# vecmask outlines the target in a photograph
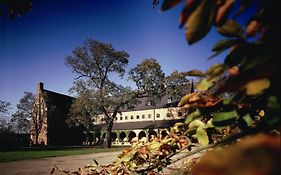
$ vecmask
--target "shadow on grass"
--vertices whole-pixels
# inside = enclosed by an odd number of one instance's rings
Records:
[[[50,157],[69,156],[73,155],[90,154],[106,152],[110,152],[121,151],[127,147],[125,147],[115,146],[111,148],[107,148],[100,146],[90,146],[92,147],[86,146],[65,146],[63,147],[31,147],[19,148],[7,151],[0,151],[0,162],[6,162],[20,160],[33,159]]]

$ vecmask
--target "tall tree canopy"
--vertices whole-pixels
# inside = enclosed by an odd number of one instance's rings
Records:
[[[165,84],[165,75],[161,68],[160,64],[154,59],[144,59],[142,63],[137,65],[137,66],[129,71],[129,78],[133,80],[138,88],[138,90],[142,92],[144,96],[148,96],[148,100],[154,105],[157,101],[159,99],[163,96]]]
[[[178,106],[183,109],[195,109],[192,113],[188,115],[183,123],[176,123],[170,130],[168,134],[164,139],[156,138],[152,141],[144,144],[139,142],[134,144],[120,155],[117,160],[105,169],[104,166],[93,166],[87,169],[91,172],[102,174],[103,172],[115,174],[160,174],[164,167],[209,148],[222,147],[204,158],[194,167],[184,167],[186,161],[182,161],[180,172],[167,173],[170,174],[255,174],[259,173],[266,174],[280,174],[280,167],[274,162],[280,162],[280,153],[281,95],[280,90],[281,86],[280,79],[281,73],[280,69],[281,43],[281,25],[276,20],[280,10],[279,1],[261,0],[242,0],[238,1],[232,0],[186,0],[179,19],[181,27],[185,26],[185,36],[190,45],[199,41],[205,37],[213,26],[225,38],[215,44],[212,50],[214,54],[210,59],[227,50],[229,51],[223,64],[215,64],[206,71],[194,70],[182,73],[182,75],[203,77],[196,88],[200,90],[183,96]],[[181,3],[183,0],[163,0],[161,4],[161,11],[170,9]],[[239,23],[244,12],[243,18],[247,17],[249,21],[242,27]],[[201,146],[189,151],[194,141]],[[153,0],[151,4],[155,7],[160,0]],[[224,147],[224,145],[234,143],[238,145]],[[134,79],[138,81],[138,76],[133,75]],[[187,164],[194,162],[189,159]],[[224,93],[230,93],[230,95],[224,96]],[[223,154],[225,158],[219,159]],[[177,157],[172,157],[180,153]]]
[[[193,86],[192,82],[187,79],[183,74],[177,71],[175,71],[170,74],[172,75],[167,76],[166,79],[166,93],[170,95],[171,97],[176,98],[181,98],[186,92],[190,92],[192,90]],[[188,89],[189,88],[191,89]]]
[[[33,93],[29,92],[24,92],[24,96],[22,97],[17,105],[17,111],[12,115],[12,119],[11,120],[14,124],[15,129],[17,133],[29,133],[30,129],[30,122],[32,111],[32,107],[34,103],[35,99],[35,95]]]
[[[128,63],[129,54],[124,51],[118,51],[113,48],[111,44],[102,43],[88,38],[82,47],[78,47],[73,51],[72,55],[66,57],[66,64],[78,75],[77,80],[74,84],[72,91],[77,93],[77,98],[71,109],[69,123],[76,124],[82,124],[89,128],[95,116],[102,114],[104,115],[107,128],[106,134],[107,146],[111,148],[111,133],[114,119],[123,107],[131,107],[138,102],[138,97],[142,97],[147,92],[150,101],[152,102],[161,96],[162,91],[158,91],[164,82],[164,75],[159,64],[153,59],[148,59],[130,71],[134,74],[134,76],[139,78],[132,78],[137,84],[137,89],[135,90],[118,84],[113,80],[112,75],[123,77],[125,73],[125,69]],[[155,82],[148,81],[147,77],[153,78]]]
[[[9,129],[9,112],[11,109],[11,103],[4,101],[0,100],[0,132],[2,132],[4,130]]]

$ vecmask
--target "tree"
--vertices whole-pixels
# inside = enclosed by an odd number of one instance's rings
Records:
[[[24,92],[24,96],[20,99],[19,104],[17,104],[17,110],[12,116],[11,122],[13,122],[15,126],[15,129],[17,133],[29,133],[30,129],[30,121],[32,113],[32,108],[35,100],[35,96],[33,93],[29,92]]]
[[[9,17],[12,21],[13,20],[17,17],[20,17],[26,13],[32,10],[32,0],[1,0],[0,3],[0,17],[7,18],[5,17]]]
[[[165,92],[165,75],[161,69],[161,67],[159,63],[154,59],[144,59],[144,61],[140,64],[139,64],[134,68],[129,71],[129,79],[133,80],[136,84],[137,87],[140,92],[144,93],[142,97],[147,96],[147,100],[153,105],[162,97]]]
[[[0,100],[0,132],[7,130],[11,129],[10,128],[9,123],[9,112],[11,109],[11,104],[8,102]]]
[[[96,107],[95,102],[95,98],[92,91],[88,89],[84,85],[84,81],[80,80],[75,82],[74,81],[74,85],[70,91],[74,93],[76,92],[78,95],[73,104],[72,104],[68,115],[69,117],[66,122],[71,126],[77,126],[81,125],[85,128],[85,132],[86,136],[89,140],[90,144],[92,144],[93,139],[93,135],[92,131],[93,131],[95,127],[94,122],[95,117],[92,116],[96,116],[100,113],[97,112],[99,111]]]
[[[187,76],[197,76],[202,77],[197,87],[199,91],[183,96],[178,106],[183,109],[197,109],[189,115],[183,123],[176,123],[171,129],[169,134],[163,139],[156,139],[145,144],[141,143],[136,143],[129,148],[123,151],[118,160],[112,163],[106,171],[103,167],[91,166],[87,170],[93,173],[100,174],[109,172],[113,174],[159,174],[165,166],[209,148],[222,147],[211,154],[207,153],[207,158],[197,165],[190,173],[188,167],[186,172],[181,172],[177,174],[218,174],[218,168],[221,174],[255,174],[259,173],[268,174],[280,174],[280,169],[275,162],[280,162],[280,142],[281,106],[280,79],[281,73],[280,69],[281,31],[280,23],[276,23],[276,18],[280,12],[279,2],[262,0],[258,1],[241,1],[237,3],[233,0],[218,1],[214,0],[187,0],[180,17],[180,26],[186,26],[186,38],[190,45],[204,38],[212,26],[216,27],[218,33],[227,38],[217,42],[213,48],[214,54],[211,58],[226,50],[230,50],[222,64],[216,64],[212,66],[205,72],[195,70],[183,73]],[[242,28],[238,22],[239,15],[251,7],[252,14],[245,14],[250,17],[248,23]],[[179,4],[182,0],[164,0],[161,7],[163,12]],[[215,131],[223,131],[222,128],[226,128],[230,132],[222,133],[222,138],[214,140],[212,137]],[[185,153],[182,150],[189,150],[193,139],[202,146]],[[249,137],[261,133],[271,134],[271,136],[259,136]],[[220,96],[226,92],[234,93],[228,97]],[[237,145],[224,147],[222,146],[238,141]],[[171,158],[181,151],[180,157],[173,160]],[[220,161],[221,154],[226,158]],[[158,1],[154,0],[152,4],[156,5]],[[233,128],[235,132],[231,132]]]
[[[193,86],[192,82],[191,82],[181,73],[177,71],[175,71],[170,74],[172,75],[167,76],[166,79],[166,93],[170,95],[172,97],[176,99],[179,99],[188,92],[191,91],[192,91]],[[188,89],[189,88],[191,89]]]
[[[99,115],[103,115],[106,126],[106,141],[107,147],[111,147],[111,135],[113,122],[117,114],[121,112],[121,109],[126,107],[129,108],[138,102],[138,97],[142,97],[145,93],[144,90],[149,90],[148,96],[151,102],[160,96],[156,94],[163,91],[156,90],[160,87],[157,83],[150,84],[146,79],[141,69],[133,74],[140,77],[137,84],[138,90],[133,90],[132,88],[119,85],[110,78],[114,74],[123,77],[125,73],[125,68],[128,63],[128,59],[129,55],[124,51],[116,51],[111,45],[94,40],[88,38],[82,47],[77,47],[73,52],[72,56],[66,56],[66,65],[72,68],[73,72],[78,74],[77,80],[72,89],[76,92],[78,96],[73,105],[70,114],[70,124],[72,119],[75,123],[85,124],[85,121],[91,122]],[[160,65],[154,60],[147,60],[136,67],[146,67],[142,70],[147,72],[147,77],[153,77],[164,76],[163,72],[161,73]],[[159,78],[159,82],[161,83],[163,78]],[[148,69],[152,69],[153,71],[149,73]],[[139,69],[135,69],[130,72],[132,72]],[[153,94],[153,98],[149,96]],[[76,115],[76,119],[72,117]],[[91,126],[87,124],[86,126]]]

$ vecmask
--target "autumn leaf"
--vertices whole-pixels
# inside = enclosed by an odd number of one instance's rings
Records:
[[[182,1],[183,0],[164,0],[164,2],[163,2],[161,7],[161,11],[165,11],[174,7]]]
[[[180,27],[181,28],[182,28],[192,13],[196,8],[199,5],[200,1],[198,0],[188,0],[185,5],[182,11],[179,19]]]
[[[201,1],[197,8],[196,8],[187,21],[187,25],[186,30],[185,32],[188,43],[191,45],[196,42],[203,38],[209,31],[212,24],[215,13],[216,3],[215,1]]]
[[[212,123],[216,126],[226,126],[234,122],[238,117],[237,111],[235,110],[228,112],[221,112],[213,113],[213,118]]]
[[[261,23],[256,20],[251,20],[248,25],[247,24],[246,30],[245,32],[247,37],[251,37],[255,36],[255,34],[259,32],[261,29]]]
[[[189,128],[193,128],[204,127],[205,124],[200,120],[196,120],[192,121],[189,125]]]
[[[217,26],[217,30],[221,35],[229,37],[235,37],[242,38],[242,35],[243,31],[241,27],[238,23],[233,20],[227,20],[222,26],[218,27]]]
[[[221,74],[224,72],[225,66],[222,64],[215,64],[209,68],[205,73],[205,75],[210,76],[211,76],[208,80],[211,78],[212,80],[212,78]]]
[[[201,113],[197,108],[196,111],[193,112],[186,117],[185,122],[187,124],[188,124],[196,118],[202,115],[201,114]]]
[[[239,75],[239,67],[238,66],[234,66],[228,69],[229,76],[235,76]]]
[[[230,48],[232,46],[240,42],[239,40],[235,39],[223,39],[225,40],[221,40],[216,43],[212,49],[212,51],[223,51]]]
[[[184,76],[200,76],[198,77],[204,76],[203,72],[202,72],[199,70],[193,70],[186,72],[184,72],[180,73]]]
[[[202,91],[206,90],[210,87],[211,87],[213,83],[211,82],[213,81],[209,81],[205,78],[201,80],[197,86],[197,90]]]
[[[217,12],[215,21],[216,23],[217,24],[223,23],[221,22],[227,17],[229,13],[232,8],[235,1],[233,0],[226,0],[223,5],[220,6]]]
[[[203,128],[204,127],[198,127],[196,131],[196,135],[195,136],[197,139],[199,143],[200,144],[205,146],[209,144],[209,139],[207,133]]]
[[[188,94],[183,97],[182,98],[179,103],[178,106],[179,107],[180,107],[187,103],[191,95],[192,94]]]
[[[246,93],[248,95],[257,95],[259,94],[264,90],[270,87],[270,81],[268,79],[264,78],[264,79],[255,80],[250,82],[245,85]]]
[[[249,114],[247,114],[243,116],[242,118],[246,123],[248,127],[249,125],[249,127],[253,125],[254,124],[254,120],[251,118]]]

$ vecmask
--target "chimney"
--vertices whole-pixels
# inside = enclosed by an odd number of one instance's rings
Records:
[[[193,80],[192,79],[191,86],[190,93],[193,93],[195,91],[194,86]]]
[[[44,84],[42,82],[38,82],[37,85],[37,92],[42,92],[43,88],[44,88]]]

